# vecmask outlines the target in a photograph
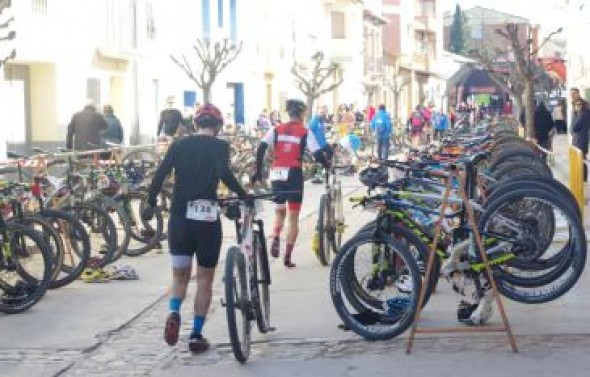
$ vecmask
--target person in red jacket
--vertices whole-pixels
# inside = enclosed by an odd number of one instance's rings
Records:
[[[284,256],[284,266],[291,268],[296,266],[292,261],[292,253],[298,234],[298,226],[299,214],[303,198],[303,179],[302,162],[305,149],[309,150],[317,161],[326,167],[329,163],[323,149],[321,149],[314,135],[304,125],[305,113],[307,109],[303,101],[292,99],[286,102],[286,110],[290,118],[288,122],[279,124],[268,132],[258,147],[255,172],[251,178],[253,183],[261,179],[262,166],[267,148],[272,148],[274,159],[269,173],[276,205],[271,254],[274,258],[278,258],[280,253],[280,236],[288,211],[289,225],[286,242],[286,250]]]

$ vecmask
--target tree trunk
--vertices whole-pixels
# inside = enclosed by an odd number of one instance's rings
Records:
[[[203,104],[207,103],[211,103],[211,88],[213,83],[211,83],[203,85],[202,89],[203,93]]]
[[[393,122],[394,126],[397,126],[399,119],[398,120],[399,112],[399,92],[397,91],[393,91],[393,105],[392,114]]]
[[[310,122],[312,117],[313,117],[314,111],[313,112],[314,97],[310,95],[311,96],[307,96],[306,101],[307,110],[306,119],[305,119],[307,124],[308,123]]]
[[[524,101],[525,111],[526,137],[533,138],[535,137],[534,123],[534,91],[534,84],[531,78],[525,78],[523,98]]]
[[[521,111],[524,107],[523,102],[523,98],[522,93],[518,93],[514,92],[513,94],[512,92],[513,106],[513,114],[518,120]]]

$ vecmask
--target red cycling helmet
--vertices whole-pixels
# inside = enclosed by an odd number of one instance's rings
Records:
[[[195,125],[203,127],[219,127],[223,125],[224,121],[223,117],[220,111],[217,107],[210,103],[206,103],[197,110],[193,119]]]

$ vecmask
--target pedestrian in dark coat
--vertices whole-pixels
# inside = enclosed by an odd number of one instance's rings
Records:
[[[582,99],[578,99],[573,103],[575,114],[573,119],[572,134],[573,136],[572,145],[578,148],[582,151],[582,153],[585,160],[588,152],[590,125],[590,111],[588,108],[588,103]],[[584,180],[587,181],[587,169],[584,163]]]
[[[91,102],[89,102],[82,111],[75,113],[72,118],[67,130],[66,145],[67,149],[84,150],[88,150],[95,149],[101,145],[101,131],[108,128],[108,124],[100,113],[97,112],[95,105]]]
[[[537,143],[544,149],[550,149],[550,133],[554,126],[553,121],[552,115],[546,107],[544,102],[540,101],[537,106],[535,110],[534,123],[535,138],[537,139]]]

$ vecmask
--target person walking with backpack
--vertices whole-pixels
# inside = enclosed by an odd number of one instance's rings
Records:
[[[409,120],[410,124],[410,134],[412,142],[412,147],[417,148],[420,146],[422,137],[423,129],[425,121],[418,105],[415,110],[411,115]]]
[[[384,160],[387,160],[389,155],[390,141],[392,129],[392,125],[390,115],[386,110],[385,105],[381,104],[378,108],[378,110],[372,120],[370,128],[372,132],[374,132],[377,143],[377,157]]]

